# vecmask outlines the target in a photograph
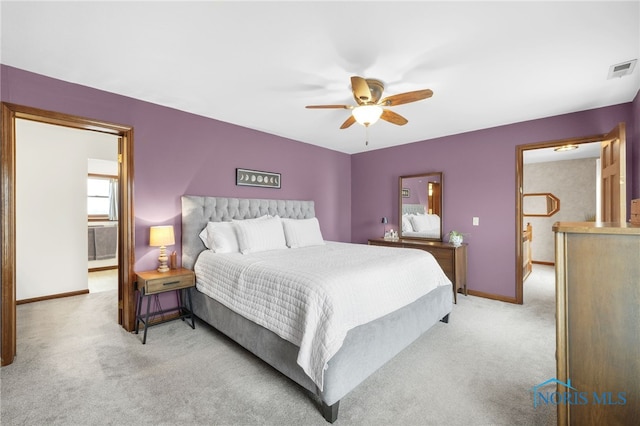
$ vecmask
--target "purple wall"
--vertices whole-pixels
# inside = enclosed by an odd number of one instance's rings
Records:
[[[136,271],[155,268],[157,251],[148,247],[148,227],[153,224],[173,224],[180,239],[180,198],[182,194],[213,195],[256,198],[313,199],[325,239],[363,243],[380,233],[380,218],[386,216],[397,229],[398,176],[443,171],[444,193],[443,219],[444,232],[455,229],[469,234],[469,289],[511,298],[515,296],[515,146],[607,132],[619,122],[627,122],[627,146],[629,198],[640,198],[640,96],[631,103],[435,139],[351,156],[126,97],[42,76],[7,66],[0,66],[1,101],[134,126],[134,195],[136,242]],[[235,186],[234,174],[236,166],[281,173],[283,181],[281,190]],[[480,226],[472,227],[472,216],[480,216]]]
[[[351,188],[349,155],[191,114],[122,96],[50,78],[3,65],[1,69],[1,100],[21,105],[80,116],[134,127],[134,191],[136,271],[154,269],[157,264],[157,249],[148,247],[148,229],[150,225],[173,224],[176,231],[176,241],[180,241],[180,196],[184,194],[225,196],[251,198],[292,199],[314,200],[323,235],[327,240],[350,241]],[[239,187],[235,185],[235,167],[282,173],[282,189]],[[180,251],[179,243],[167,249]]]
[[[398,226],[397,201],[398,176],[443,171],[443,230],[445,234],[454,229],[468,234],[465,241],[469,243],[468,262],[468,289],[515,299],[516,206],[515,167],[517,145],[605,133],[621,122],[627,122],[628,181],[632,183],[628,189],[637,195],[639,190],[638,171],[638,155],[640,140],[638,133],[638,97],[634,104],[626,104],[477,131],[358,154],[352,156],[352,241],[360,243],[379,233],[379,217],[386,216],[394,227]],[[471,226],[474,215],[480,218],[480,226]]]

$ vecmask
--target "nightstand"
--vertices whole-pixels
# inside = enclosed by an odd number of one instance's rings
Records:
[[[157,271],[146,271],[137,273],[136,287],[140,294],[137,305],[136,316],[135,333],[138,334],[140,323],[144,324],[144,333],[142,343],[146,343],[147,330],[151,327],[172,320],[190,318],[191,320],[190,328],[195,329],[194,316],[192,312],[191,287],[195,287],[195,275],[193,271],[182,268],[181,268],[162,273]],[[179,304],[178,307],[150,312],[151,308],[151,299],[162,293],[170,291],[175,291],[177,295]],[[159,321],[149,322],[149,317],[177,311],[178,315],[165,319]],[[141,314],[142,304],[146,297],[146,311],[144,315]],[[183,292],[186,293],[186,297],[187,305],[184,304]]]

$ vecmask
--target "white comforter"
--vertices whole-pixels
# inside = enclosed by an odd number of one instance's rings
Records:
[[[451,283],[431,254],[420,250],[331,242],[324,245],[292,249],[275,250],[243,255],[239,253],[217,254],[209,250],[202,251],[195,266],[197,289],[211,297],[248,319],[272,331],[284,339],[300,347],[297,362],[322,391],[323,385],[323,374],[329,360],[340,349],[348,330],[383,316],[411,303],[437,287]]]

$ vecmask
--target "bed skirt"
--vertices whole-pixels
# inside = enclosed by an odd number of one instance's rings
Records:
[[[330,360],[324,378],[324,388],[321,392],[297,363],[298,347],[259,325],[237,314],[215,300],[196,290],[192,289],[193,301],[193,310],[195,315],[221,332],[300,385],[318,396],[328,406],[332,406],[364,380],[414,341],[435,324],[449,314],[452,308],[452,289],[449,285],[439,287],[407,306],[371,322],[359,326],[349,331],[341,348]]]

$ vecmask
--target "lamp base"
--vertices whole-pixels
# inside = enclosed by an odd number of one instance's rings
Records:
[[[169,271],[170,269],[167,264],[168,258],[168,257],[166,253],[166,247],[161,245],[160,250],[160,254],[158,259],[160,263],[159,267],[157,269],[158,272],[165,273]]]

